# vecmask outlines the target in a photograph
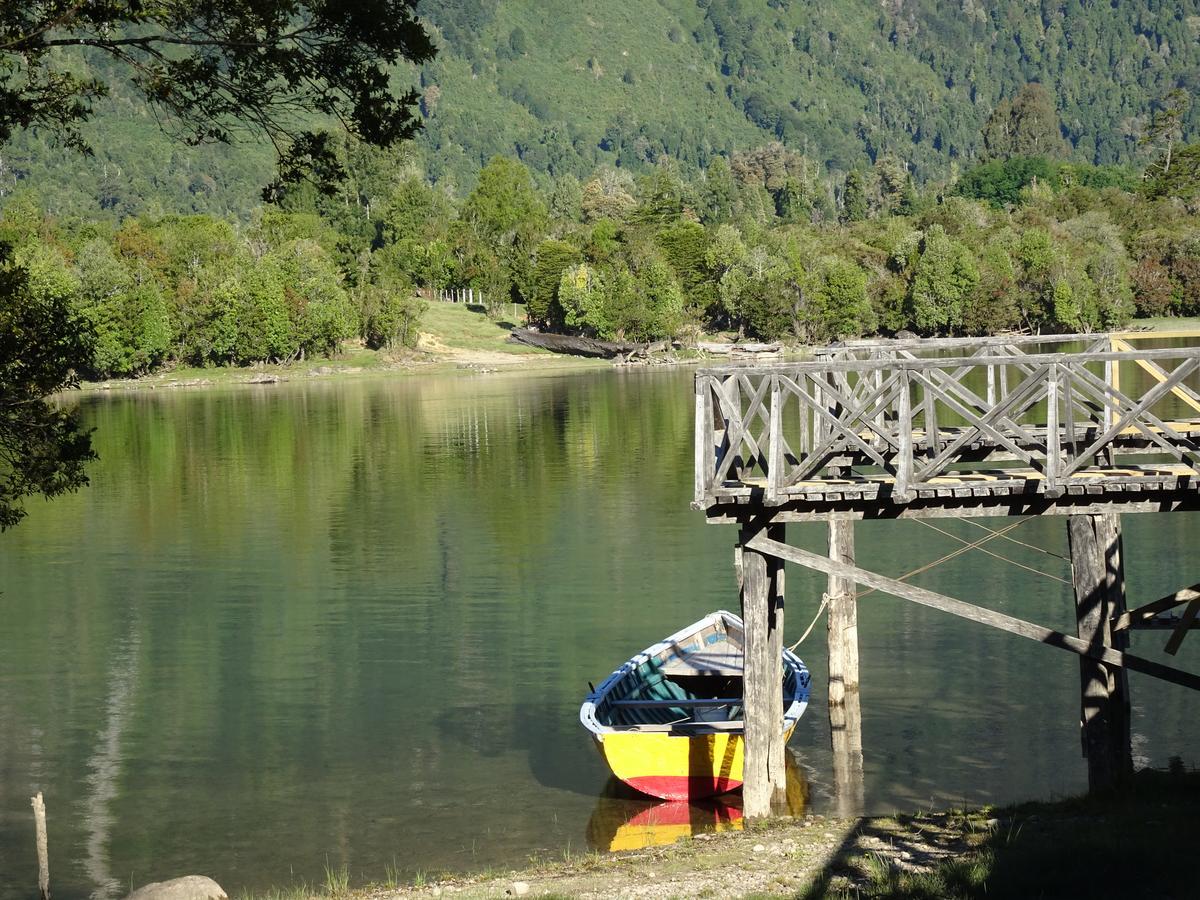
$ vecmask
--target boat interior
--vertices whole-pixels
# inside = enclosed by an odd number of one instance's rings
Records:
[[[597,704],[596,719],[602,725],[630,730],[675,732],[733,730],[742,729],[743,665],[743,637],[740,631],[727,630],[725,621],[717,621],[694,633],[683,641],[672,644],[630,669],[611,686]],[[796,689],[794,672],[785,669],[784,696]]]

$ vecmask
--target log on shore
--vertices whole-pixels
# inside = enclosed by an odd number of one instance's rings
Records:
[[[508,337],[509,342],[525,344],[556,352],[590,357],[611,358],[628,355],[643,349],[646,345],[628,342],[602,341],[587,337],[537,332],[526,329],[514,328]]]
[[[782,346],[779,342],[767,343],[757,343],[745,342],[739,343],[697,342],[696,348],[703,352],[715,354],[736,356],[740,354],[773,354],[781,352]]]

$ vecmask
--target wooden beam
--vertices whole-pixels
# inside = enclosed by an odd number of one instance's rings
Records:
[[[761,532],[753,526],[742,529],[739,543],[741,599],[745,634],[743,694],[744,709],[743,813],[748,818],[770,816],[777,792],[785,792],[786,784],[781,780],[777,788],[773,774],[784,765],[783,714],[782,702],[783,562],[749,546],[750,539]],[[774,534],[781,536],[782,526],[774,526]]]
[[[772,810],[782,813],[787,813],[786,738],[783,731],[784,702],[781,688],[784,674],[782,655],[785,648],[784,636],[785,616],[785,574],[784,561],[777,557],[768,557],[769,596],[768,623],[768,655],[770,666],[768,677],[774,687],[769,696],[770,701],[769,716],[772,724],[768,754],[768,774],[772,788]],[[781,542],[785,541],[785,526],[780,524],[768,526],[766,535]]]
[[[1113,516],[1074,516],[1068,519],[1068,534],[1074,583],[1078,637],[1088,645],[1110,646],[1115,642],[1110,623],[1123,595],[1123,574],[1121,570],[1119,521]],[[1132,773],[1127,724],[1128,686],[1121,669],[1106,661],[1086,656],[1080,657],[1081,735],[1084,755],[1088,762],[1089,789],[1094,791],[1111,789],[1127,780]],[[1123,642],[1128,638],[1126,632],[1116,637]]]
[[[1161,614],[1130,626],[1130,630],[1169,630],[1173,631],[1178,628],[1182,618],[1177,615]],[[1190,625],[1192,630],[1200,629],[1200,619]]]
[[[861,814],[863,798],[863,765],[861,707],[857,626],[857,605],[854,580],[830,574],[827,585],[828,713],[830,729],[835,802],[838,815],[846,817]],[[853,565],[855,561],[854,530],[853,519],[830,519],[828,527],[828,557],[836,562]]]
[[[920,497],[906,504],[895,503],[886,497],[857,500],[824,499],[820,500],[796,499],[764,511],[753,497],[746,497],[739,502],[734,498],[724,497],[705,508],[708,524],[740,524],[753,515],[766,514],[772,523],[811,522],[826,522],[835,516],[865,520],[879,520],[952,517],[1059,516],[1107,513],[1157,513],[1200,510],[1200,491],[1190,488],[1184,490],[1167,490],[1158,495],[1130,490],[1123,492],[1105,491],[1106,497],[1069,495],[1055,500],[1036,494],[991,495],[947,498],[941,497]]]
[[[859,660],[857,630],[857,608],[854,580],[831,574],[827,586],[828,607],[827,628],[828,670],[828,701],[830,708],[844,704],[846,693],[859,691]],[[836,518],[830,520],[828,527],[828,556],[834,561],[851,565],[855,564],[854,525],[852,520]]]
[[[1200,690],[1200,676],[1107,647],[1092,645],[1075,637],[1001,613],[993,611],[851,565],[835,562],[824,557],[765,537],[760,533],[744,546],[758,552],[772,555],[818,571],[850,578],[861,584],[925,606],[1078,654],[1120,666],[1195,690]]]
[[[1193,599],[1187,606],[1169,640],[1164,649],[1167,654],[1175,655],[1188,632],[1197,623],[1197,618],[1200,613],[1200,599]]]
[[[1113,621],[1112,630],[1117,631],[1133,628],[1162,627],[1153,624],[1160,613],[1200,598],[1200,582],[1130,611],[1122,614]]]
[[[1123,535],[1120,514],[1110,513],[1097,516],[1097,533],[1102,546],[1108,546],[1106,577],[1108,596],[1107,619],[1111,621],[1127,610],[1126,586],[1124,564]],[[1127,670],[1122,667],[1109,667],[1110,690],[1114,698],[1114,727],[1110,732],[1113,751],[1121,767],[1120,776],[1123,783],[1133,777],[1132,743],[1132,705]],[[1107,644],[1122,653],[1129,649],[1130,635],[1126,633],[1114,634],[1109,629]]]

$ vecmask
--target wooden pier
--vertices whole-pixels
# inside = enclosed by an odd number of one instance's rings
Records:
[[[1178,335],[1107,335],[852,342],[821,350],[808,362],[702,369],[695,378],[695,506],[713,523],[738,524],[737,560],[747,638],[745,669],[745,812],[765,816],[781,790],[783,742],[777,710],[784,601],[783,561],[791,561],[828,575],[829,704],[838,791],[849,790],[862,765],[855,585],[861,585],[1080,655],[1081,729],[1092,789],[1117,785],[1130,774],[1128,669],[1200,690],[1200,677],[1128,652],[1131,629],[1170,628],[1169,654],[1200,619],[1200,584],[1132,610],[1127,610],[1120,514],[1200,509],[1200,346],[1151,350],[1144,340]],[[871,572],[855,564],[853,521],[860,519],[1033,516],[1067,516],[1077,630],[1070,635]],[[786,522],[827,521],[830,551],[825,557],[788,545],[783,535]],[[971,548],[1003,535],[1005,528],[987,531]]]

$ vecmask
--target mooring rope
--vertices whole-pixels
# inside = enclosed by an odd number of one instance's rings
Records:
[[[1069,557],[1063,555],[1004,535],[1005,540],[1015,544],[1061,560],[1069,562]],[[970,518],[952,517],[957,520],[984,530],[995,534],[994,530],[985,525]]]
[[[1010,564],[1019,568],[1064,584],[1073,584],[1070,580],[1035,568],[1003,556],[990,550],[977,546],[976,549],[996,559]],[[952,539],[965,544],[971,543],[966,539],[938,527],[927,521],[916,519],[922,524]],[[999,536],[990,529],[987,530],[994,535]]]
[[[794,652],[809,635],[825,610],[829,601],[829,595],[823,592],[821,603],[817,612],[810,624],[801,637],[792,645],[788,648],[790,652]]]
[[[965,544],[955,550],[900,576],[895,580],[903,582],[974,549],[980,549],[982,545],[994,539],[1006,537],[1008,533],[1027,523],[1031,519],[1021,518],[997,531],[982,525],[987,534],[975,541],[970,541],[936,527],[922,519],[915,520]],[[828,594],[823,594],[820,606],[813,620],[800,638],[788,649],[793,652],[809,635],[826,609],[830,598]],[[1024,569],[1067,584],[1072,584],[1069,580],[1035,569],[985,550],[984,552]],[[855,594],[855,601],[879,590],[877,588],[870,588]]]
[[[1025,523],[1028,519],[1018,519],[1016,522],[962,547],[915,569],[899,577],[897,581],[906,581],[910,578],[923,573],[935,567],[982,545],[995,538],[1000,537]],[[856,600],[875,592],[878,588],[870,588],[855,595]]]

